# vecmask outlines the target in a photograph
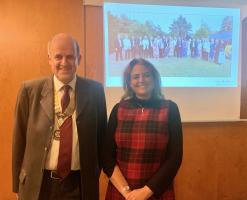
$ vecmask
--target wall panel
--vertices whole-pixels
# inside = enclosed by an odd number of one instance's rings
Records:
[[[1,0],[0,7],[0,66],[0,81],[1,85],[0,102],[0,126],[1,124],[0,139],[1,143],[0,150],[0,200],[6,200],[17,199],[12,193],[11,178],[11,149],[12,133],[13,115],[16,97],[20,84],[23,80],[30,79],[50,74],[50,68],[48,64],[47,53],[47,43],[53,35],[59,32],[67,32],[72,34],[78,41],[82,47],[84,46],[83,17],[83,4],[81,0],[63,0],[43,1],[23,0],[25,1],[14,0],[10,1],[6,0]],[[79,69],[79,73],[84,76],[83,63]]]
[[[96,6],[85,6],[85,60],[85,70],[86,77],[94,79],[102,82],[102,84],[104,80],[103,49],[103,14],[102,7]]]
[[[247,81],[247,59],[246,55],[247,47],[247,16],[246,18],[242,20],[242,56],[242,65],[241,70],[242,74],[241,79],[241,103],[240,116],[242,119],[246,119],[247,117]]]

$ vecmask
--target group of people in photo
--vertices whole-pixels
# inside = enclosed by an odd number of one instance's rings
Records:
[[[207,61],[213,62],[217,64],[225,64],[226,60],[231,58],[231,40],[229,39],[215,38],[211,37],[207,38],[195,38],[187,36],[185,37],[156,36],[130,36],[127,34],[118,34],[116,38],[114,43],[115,57],[115,61],[128,60],[132,58],[138,57],[160,59],[160,58],[171,57],[184,58],[188,57],[201,59]]]

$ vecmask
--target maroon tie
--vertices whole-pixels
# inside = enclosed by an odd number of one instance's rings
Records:
[[[70,88],[70,86],[68,85],[64,85],[63,88],[62,88],[64,92],[62,97],[61,100],[62,113],[64,113],[65,110],[69,104],[70,100],[69,92]]]
[[[62,178],[64,178],[70,173],[71,167],[72,147],[72,116],[69,116],[63,123],[60,127],[60,139],[59,154],[58,158],[57,171],[58,175]],[[70,100],[69,92],[70,86],[66,85],[63,87],[64,93],[61,99],[62,114],[66,109],[66,108],[69,104]]]

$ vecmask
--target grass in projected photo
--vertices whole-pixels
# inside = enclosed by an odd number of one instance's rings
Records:
[[[226,60],[224,64],[215,64],[214,62],[210,62],[197,59],[189,58],[178,59],[178,58],[171,57],[169,58],[164,58],[158,59],[148,58],[149,61],[154,64],[154,65],[160,73],[161,76],[170,77],[229,77],[231,74],[231,70],[230,61]],[[115,55],[111,55],[109,59],[109,74],[112,76],[122,76],[125,68],[130,61],[129,59],[125,60],[121,60],[117,61],[113,59]]]
[[[231,77],[231,72],[232,36],[233,16],[201,16],[174,15],[172,19],[170,14],[168,19],[165,14],[148,18],[148,16],[142,15],[129,16],[112,13],[108,10],[108,45],[109,49],[108,66],[108,71],[110,76],[121,76],[125,67],[132,58],[141,57],[148,59],[156,66],[162,76],[171,77]],[[214,25],[205,23],[206,21],[215,22]]]

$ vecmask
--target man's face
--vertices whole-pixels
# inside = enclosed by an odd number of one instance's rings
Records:
[[[74,77],[80,60],[80,55],[77,55],[74,45],[73,40],[69,37],[65,35],[55,37],[52,42],[50,48],[49,62],[52,71],[57,78],[59,80],[65,84],[69,83]]]

